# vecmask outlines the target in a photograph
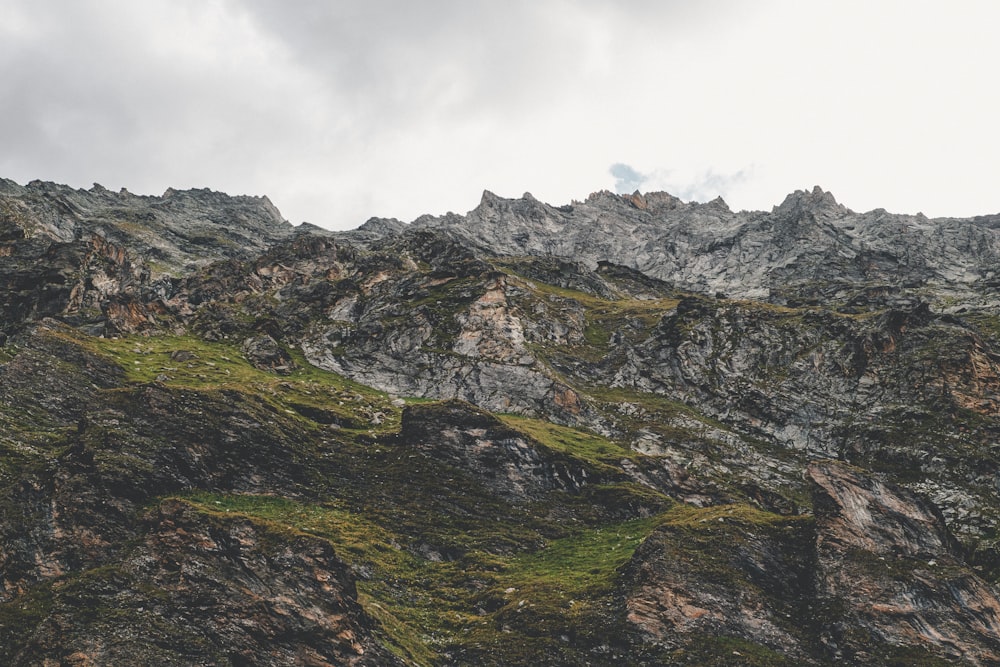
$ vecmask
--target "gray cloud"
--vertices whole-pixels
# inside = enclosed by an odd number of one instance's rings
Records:
[[[263,186],[258,177],[287,146],[307,144],[309,127],[296,123],[300,115],[289,97],[281,94],[294,91],[270,71],[259,69],[267,60],[251,46],[241,49],[232,43],[202,43],[222,38],[224,30],[233,30],[234,40],[254,36],[226,22],[228,16],[195,3],[133,3],[15,2],[7,4],[20,14],[21,29],[1,46],[14,57],[0,59],[0,74],[5,82],[5,94],[0,100],[0,144],[5,146],[0,166],[6,176],[23,179],[45,178],[82,186],[97,181],[141,191],[161,191],[167,187],[207,186],[240,190]]]
[[[626,194],[642,189],[647,177],[628,165],[623,163],[615,163],[609,168],[609,172],[615,179],[615,192],[619,194]]]
[[[23,182],[39,177],[87,188],[92,181],[152,194],[169,187],[200,187],[269,194],[291,220],[354,227],[371,214],[409,217],[445,209],[462,210],[457,194],[471,206],[482,188],[545,191],[570,176],[565,163],[582,164],[564,145],[588,127],[617,124],[617,110],[601,108],[615,79],[614,56],[639,15],[660,26],[658,40],[707,18],[684,2],[549,2],[469,0],[330,2],[323,0],[223,0],[209,4],[188,0],[78,2],[70,0],[6,0],[0,15],[0,73],[6,84],[0,103],[0,174]],[[558,185],[565,199],[595,188],[582,178],[576,186]],[[562,106],[575,118],[546,130]]]
[[[719,197],[726,198],[730,191],[747,181],[753,170],[745,169],[727,174],[722,174],[710,169],[699,174],[690,182],[679,184],[678,189],[674,194],[683,200],[704,202]]]
[[[472,116],[505,117],[511,113],[532,113],[569,87],[577,85],[590,43],[587,35],[578,34],[580,11],[565,2],[542,3],[519,0],[499,3],[488,0],[433,0],[417,3],[394,0],[370,0],[365,3],[310,1],[290,5],[284,0],[247,0],[243,5],[263,30],[278,38],[303,67],[315,72],[323,85],[340,92],[344,111],[354,114],[372,130],[389,122],[413,123],[433,115],[438,121]]]

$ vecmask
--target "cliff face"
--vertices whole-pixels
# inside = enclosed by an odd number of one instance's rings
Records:
[[[380,219],[339,235],[289,226],[267,200],[188,190],[155,197],[3,181],[0,188],[0,658],[2,664],[498,664],[995,664],[1000,660],[998,414],[1000,321],[992,274],[997,258],[996,219],[939,220],[848,211],[822,190],[795,193],[771,212],[730,212],[722,201],[690,205],[665,194],[597,195],[563,208],[490,195],[468,216],[424,217],[410,225]]]
[[[830,627],[828,642],[840,651],[853,651],[852,659],[871,662],[867,639],[874,635],[894,645],[933,645],[950,658],[986,666],[1000,661],[1000,603],[995,589],[969,568],[936,508],[926,500],[837,464],[813,464],[807,472],[815,485],[813,501],[817,525],[817,593],[828,605],[831,599],[843,603],[844,617]]]
[[[0,334],[20,323],[54,315],[72,318],[73,323],[99,330],[107,318],[121,325],[132,317],[133,301],[148,299],[168,289],[170,277],[223,258],[245,258],[294,233],[267,198],[233,197],[210,191],[168,191],[161,197],[136,196],[124,190],[116,194],[96,184],[88,191],[35,181],[24,187],[4,179],[0,183],[0,269],[4,314]]]

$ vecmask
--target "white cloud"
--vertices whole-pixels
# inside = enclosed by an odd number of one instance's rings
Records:
[[[638,190],[642,192],[665,191],[685,201],[707,202],[718,197],[726,199],[742,185],[751,180],[753,172],[752,167],[729,173],[719,173],[710,168],[698,171],[656,170],[649,173],[643,173],[624,163],[615,163],[608,170],[616,180],[615,191],[621,194],[628,193]]]

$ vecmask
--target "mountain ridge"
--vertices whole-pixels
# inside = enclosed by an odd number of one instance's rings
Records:
[[[563,207],[487,194],[469,215],[424,216],[409,224],[376,218],[348,233],[290,226],[267,200],[194,190],[154,197],[2,181],[0,198],[0,660],[6,664],[527,665],[792,665],[996,664],[1000,659],[1000,309],[990,265],[1000,247],[995,217],[941,219],[852,212],[821,189],[795,192],[769,212],[732,212],[722,200],[691,205],[664,193],[598,194]]]
[[[926,285],[930,292],[941,282],[952,288],[993,281],[1000,244],[996,231],[997,216],[929,219],[921,215],[890,214],[881,209],[858,214],[836,202],[833,195],[816,186],[812,191],[796,191],[769,212],[753,211],[732,212],[721,199],[703,204],[682,202],[666,193],[616,195],[606,191],[593,194],[584,201],[557,208],[527,195],[519,199],[503,199],[486,191],[479,206],[466,215],[422,216],[406,227],[397,221],[373,219],[348,238],[370,238],[423,228],[440,230],[487,252],[505,255],[550,254],[595,264],[602,260],[625,265],[690,290],[708,293],[719,291],[739,297],[763,299],[781,303],[801,296],[785,294],[792,287],[827,298],[843,294],[843,283],[881,281],[907,285]],[[966,298],[976,298],[972,288]]]

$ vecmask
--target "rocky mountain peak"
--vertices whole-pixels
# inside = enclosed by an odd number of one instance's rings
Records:
[[[717,196],[717,197],[710,201],[705,204],[705,206],[711,207],[719,210],[725,212],[731,212],[729,206],[725,200],[721,196]]]
[[[411,225],[454,237],[486,254],[510,255],[549,254],[595,266],[602,260],[636,269],[652,277],[699,292],[772,299],[778,304],[839,292],[847,281],[877,279],[901,284],[946,283],[949,290],[960,289],[993,274],[1000,255],[1000,229],[991,217],[939,220],[877,212],[858,214],[839,203],[831,193],[817,187],[792,193],[770,211],[732,211],[721,197],[704,204],[683,202],[667,193],[614,194],[608,191],[593,192],[585,201],[563,206],[548,205],[528,195],[512,200],[485,191],[478,207],[466,215],[422,216]],[[791,293],[809,284],[812,293],[804,296]],[[373,233],[367,228],[363,234],[343,235],[357,240]]]
[[[482,194],[479,206],[482,207],[494,207],[500,204],[502,198],[489,190],[484,190]]]
[[[631,195],[622,196],[637,209],[649,212],[654,215],[663,213],[685,205],[681,200],[665,192],[654,192],[642,193],[636,189]]]
[[[278,240],[288,237],[294,230],[267,197],[231,196],[207,189],[167,190],[162,197],[135,195],[124,189],[116,193],[96,183],[89,191],[36,180],[23,187],[8,183],[0,198],[0,209],[6,212],[0,223],[22,229],[26,237],[44,236],[63,242],[101,238],[137,250],[135,260],[141,260],[144,256],[158,260],[165,267],[176,267],[186,262],[202,262],[224,256],[255,252]]]
[[[772,211],[731,211],[722,199],[693,204],[664,193],[600,194],[562,206],[490,193],[468,214],[423,215],[409,224],[376,217],[348,233],[287,224],[268,199],[170,188],[161,196],[0,180],[0,665],[407,665],[413,667],[551,665],[866,665],[1000,665],[1000,311],[1000,228],[995,217],[938,219],[848,210],[820,188],[794,193]]]
[[[470,213],[470,215],[480,213],[482,218],[488,216],[488,211],[512,211],[519,212],[528,211],[538,208],[544,208],[547,206],[535,198],[530,192],[526,192],[519,198],[503,198],[488,190],[484,190],[479,206]]]
[[[621,198],[616,194],[608,190],[599,190],[588,195],[585,201],[586,203],[609,202],[616,202]]]
[[[781,204],[773,208],[773,214],[787,216],[800,216],[805,213],[832,215],[847,215],[853,213],[848,208],[838,203],[832,193],[823,190],[820,186],[816,185],[811,191],[797,190],[787,196]]]

